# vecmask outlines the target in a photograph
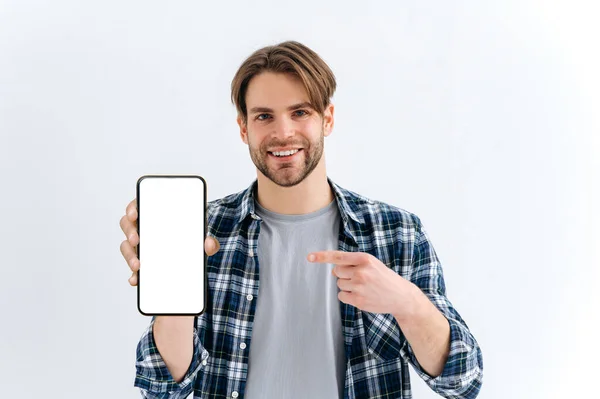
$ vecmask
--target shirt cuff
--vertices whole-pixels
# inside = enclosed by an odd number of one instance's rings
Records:
[[[153,317],[149,325],[143,334],[137,347],[136,372],[134,386],[144,390],[148,398],[167,398],[174,399],[187,397],[193,391],[193,383],[198,372],[205,362],[209,355],[202,345],[196,330],[194,328],[193,337],[193,354],[191,363],[182,381],[180,382],[175,381],[168,369],[156,345],[153,333],[153,329],[155,318]]]
[[[429,387],[439,394],[443,393],[445,397],[453,397],[470,398],[476,396],[481,386],[482,368],[480,367],[481,363],[481,352],[476,342],[473,342],[471,335],[465,331],[461,324],[453,319],[448,319],[450,330],[450,351],[442,372],[439,376],[435,377],[430,376],[420,365],[410,345],[407,340],[401,350],[401,354],[409,359],[418,375],[426,382]],[[468,395],[473,393],[475,396]]]

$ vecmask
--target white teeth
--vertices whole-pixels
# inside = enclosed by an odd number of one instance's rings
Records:
[[[296,153],[300,150],[296,149],[295,150],[287,151],[278,152],[274,152],[272,153],[276,156],[288,156]]]

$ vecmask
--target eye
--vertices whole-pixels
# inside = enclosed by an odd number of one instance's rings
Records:
[[[304,116],[308,115],[308,112],[305,110],[298,110],[296,111],[295,112],[296,116]],[[299,113],[301,114],[298,114]]]
[[[261,118],[264,116],[269,117],[269,114],[264,113],[262,114],[256,115],[258,116],[254,119],[261,120],[266,120],[266,118]]]

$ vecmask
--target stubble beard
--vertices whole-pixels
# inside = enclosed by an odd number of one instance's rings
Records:
[[[302,147],[304,160],[301,164],[298,160],[294,160],[289,163],[282,162],[277,166],[269,166],[267,160],[270,155],[266,152],[269,146],[284,146],[291,143],[266,143],[260,148],[253,148],[249,139],[249,150],[252,161],[260,172],[266,177],[274,183],[282,187],[292,187],[302,182],[305,178],[311,174],[318,164],[323,154],[324,144],[324,132],[322,128],[318,141],[307,144],[305,143],[292,143]],[[250,132],[247,137],[251,137]]]

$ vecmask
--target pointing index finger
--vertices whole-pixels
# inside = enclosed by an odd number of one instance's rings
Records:
[[[323,251],[313,252],[308,255],[308,261],[316,263],[329,263],[339,265],[355,265],[359,264],[362,258],[362,254],[360,253],[346,252],[337,250],[337,251],[332,250],[330,251]]]

